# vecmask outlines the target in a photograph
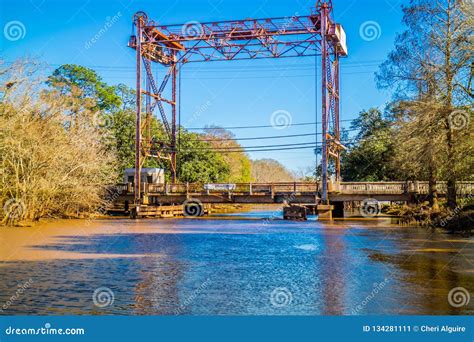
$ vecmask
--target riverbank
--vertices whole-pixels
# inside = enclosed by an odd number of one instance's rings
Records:
[[[453,233],[470,234],[474,234],[474,205],[472,204],[457,207],[453,210],[447,208],[442,206],[439,209],[435,210],[426,204],[416,206],[398,205],[387,208],[386,213],[398,216],[400,219],[400,224],[407,225],[418,225],[422,227],[440,229]]]

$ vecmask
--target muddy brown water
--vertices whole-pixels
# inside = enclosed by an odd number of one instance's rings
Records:
[[[398,226],[385,219],[369,220],[345,220],[323,223],[313,220],[305,222],[290,222],[277,219],[276,213],[260,211],[205,219],[140,220],[114,219],[87,221],[57,221],[24,228],[0,228],[0,315],[38,314],[45,315],[93,314],[144,315],[359,315],[367,314],[469,315],[474,313],[474,249],[474,239],[435,232],[420,228]]]

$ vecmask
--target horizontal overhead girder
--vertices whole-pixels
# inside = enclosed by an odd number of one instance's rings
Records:
[[[286,17],[281,18],[249,19],[203,23],[189,22],[183,25],[158,25],[151,20],[145,20],[143,28],[142,43],[142,53],[145,58],[166,65],[177,63],[251,59],[314,56],[321,54],[321,31],[320,14],[315,15]],[[337,47],[335,43],[329,46],[333,53],[337,52]],[[132,38],[129,45],[135,49],[136,41]]]

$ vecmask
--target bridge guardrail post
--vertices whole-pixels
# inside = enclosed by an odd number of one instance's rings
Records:
[[[274,199],[275,195],[274,189],[274,185],[272,183],[270,187],[271,193],[271,198]]]
[[[169,195],[169,184],[167,183],[165,183],[165,194],[168,195]]]
[[[253,190],[252,183],[250,183],[249,186],[249,193],[252,197],[253,193]]]
[[[189,182],[186,182],[186,197],[188,200],[189,196]]]

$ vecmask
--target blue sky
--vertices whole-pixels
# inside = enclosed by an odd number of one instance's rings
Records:
[[[1,50],[2,59],[8,62],[26,56],[45,62],[53,69],[61,64],[74,63],[94,68],[109,84],[124,83],[134,88],[134,51],[126,46],[131,32],[132,15],[139,10],[145,11],[149,17],[162,24],[177,24],[192,21],[202,22],[246,18],[283,17],[309,14],[316,1],[292,0],[179,0],[143,0],[137,1],[113,0],[1,0],[0,17],[3,30]],[[187,65],[182,69],[181,122],[188,127],[201,127],[212,124],[226,126],[270,125],[272,113],[281,109],[290,113],[293,124],[315,122],[315,94],[320,99],[320,82],[316,85],[314,74],[315,57],[238,61]],[[403,29],[401,22],[401,6],[404,0],[334,0],[334,19],[345,27],[350,56],[341,62],[341,121],[355,118],[360,111],[374,106],[382,108],[390,100],[391,94],[377,90],[374,80],[374,73],[392,48],[395,34]],[[251,158],[275,158],[293,170],[315,164],[315,156],[311,149],[306,150],[250,153]],[[309,126],[293,126],[280,131],[274,128],[233,130],[237,138],[314,133],[315,127]],[[311,137],[299,137],[285,140],[243,141],[245,146],[279,144],[308,143],[315,140]],[[21,33],[17,40],[6,39],[6,27],[10,22],[19,22]],[[87,44],[107,22],[113,20],[113,24],[94,44]],[[372,37],[370,30],[365,34],[360,30],[368,25],[376,30]],[[348,127],[350,122],[343,122],[343,126]],[[318,119],[321,112],[318,105]]]

